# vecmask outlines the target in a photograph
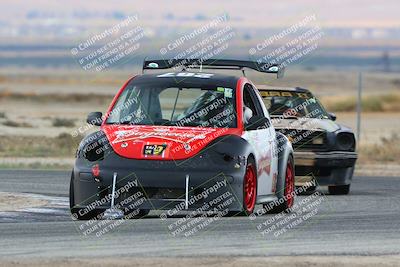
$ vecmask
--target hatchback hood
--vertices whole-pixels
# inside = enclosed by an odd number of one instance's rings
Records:
[[[189,158],[195,155],[212,141],[221,136],[231,134],[239,135],[238,129],[216,128],[185,127],[167,126],[149,126],[143,125],[139,126],[123,125],[106,125],[101,128],[105,133],[114,151],[119,155],[126,158],[139,159],[170,160],[180,160]]]

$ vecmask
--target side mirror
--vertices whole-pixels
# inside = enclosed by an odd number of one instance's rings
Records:
[[[331,120],[334,121],[338,118],[337,117],[335,113],[328,113],[328,115],[329,115]]]
[[[270,127],[270,123],[269,119],[263,116],[254,116],[252,117],[251,117],[247,124],[245,126],[245,130],[251,130],[266,129]]]
[[[87,123],[92,125],[99,126],[101,125],[103,121],[102,116],[102,112],[92,112],[88,114],[87,119]]]

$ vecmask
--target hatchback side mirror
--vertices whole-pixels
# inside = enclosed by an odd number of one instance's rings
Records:
[[[245,129],[248,130],[253,130],[266,129],[270,127],[270,123],[269,119],[263,116],[253,116],[253,118],[252,116],[246,125],[245,124]]]
[[[329,115],[331,120],[334,121],[338,118],[337,117],[335,113],[328,113],[328,115]]]
[[[101,125],[103,121],[102,116],[102,112],[92,112],[88,114],[87,119],[87,123],[93,125],[97,126],[101,126]]]

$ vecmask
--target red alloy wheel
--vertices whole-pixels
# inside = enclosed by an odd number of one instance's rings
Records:
[[[289,160],[286,171],[285,184],[285,188],[284,193],[285,191],[285,196],[287,203],[287,208],[289,208],[293,206],[294,200],[294,186],[295,188],[294,181],[294,176],[292,163]]]
[[[247,213],[248,212],[252,213],[255,206],[256,200],[256,182],[257,184],[256,178],[256,174],[254,168],[252,164],[248,164],[245,175],[244,190],[245,195],[244,197],[246,209]]]

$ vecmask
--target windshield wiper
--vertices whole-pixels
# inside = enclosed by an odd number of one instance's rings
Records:
[[[115,125],[115,124],[126,125],[133,125],[134,123],[130,120],[121,120],[123,121],[118,121],[108,122],[107,120],[106,124]]]
[[[189,123],[184,123],[181,125],[178,126],[185,127],[195,127],[203,125],[199,122],[187,122]],[[177,125],[176,123],[175,125]]]
[[[153,122],[154,125],[165,126],[163,125],[168,126],[172,126],[175,124],[169,120],[165,119],[160,119],[162,120],[157,120],[153,121]]]
[[[104,124],[109,125],[124,124],[130,124],[126,122],[121,122],[117,121],[115,122],[107,122]]]
[[[119,124],[124,125],[130,125],[135,124],[131,121],[133,120],[122,120],[124,121],[120,121]]]
[[[300,118],[296,116],[282,115],[284,114],[280,115],[271,115],[270,113],[270,117],[272,118],[276,118],[289,119],[298,119]]]

